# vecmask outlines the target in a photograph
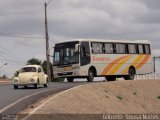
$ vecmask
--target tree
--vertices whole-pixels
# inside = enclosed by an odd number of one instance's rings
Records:
[[[7,79],[8,78],[5,73],[2,77],[2,79]]]
[[[31,58],[33,59],[29,59],[27,62],[27,65],[41,65],[41,60],[40,60],[36,58]]]
[[[8,78],[5,73],[4,75],[0,77],[0,79],[8,79]]]
[[[44,70],[45,74],[47,74],[47,62],[45,61],[43,61],[41,65]],[[53,66],[51,62],[50,64],[50,68],[51,76],[51,80],[55,79],[54,78],[53,71],[53,67],[51,66]]]
[[[19,71],[17,71],[14,73],[14,77],[18,77],[19,73]]]

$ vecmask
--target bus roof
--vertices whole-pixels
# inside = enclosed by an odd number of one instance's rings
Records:
[[[73,40],[68,40],[61,42],[59,42],[56,44],[60,43],[73,42],[78,41],[82,42],[80,41],[84,41],[97,42],[107,42],[120,43],[135,43],[139,44],[137,43],[146,44],[150,44],[150,41],[148,40],[114,40],[100,39],[71,39]]]

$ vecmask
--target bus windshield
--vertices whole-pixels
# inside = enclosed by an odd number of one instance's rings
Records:
[[[54,56],[54,65],[63,65],[74,64],[79,62],[79,55],[76,51],[75,53],[75,45],[78,43],[76,42],[70,42],[66,43],[62,43],[55,45]]]

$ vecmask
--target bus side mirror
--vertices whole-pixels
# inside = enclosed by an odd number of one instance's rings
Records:
[[[75,47],[75,52],[78,52],[78,54],[80,49],[78,48],[80,48],[80,44],[76,44]]]

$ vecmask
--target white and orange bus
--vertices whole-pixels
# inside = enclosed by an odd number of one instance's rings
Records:
[[[54,66],[53,64],[54,77],[56,78],[60,77],[67,78],[68,82],[73,82],[74,78],[87,78],[88,82],[89,82],[93,81],[94,77],[105,77],[109,81],[115,81],[117,77],[118,78],[122,77],[126,80],[133,80],[135,76],[135,75],[139,75],[148,74],[153,72],[153,59],[151,55],[151,51],[150,42],[147,40],[111,40],[89,39],[78,39],[78,40],[63,42],[55,44],[54,53],[54,62],[53,60]]]

